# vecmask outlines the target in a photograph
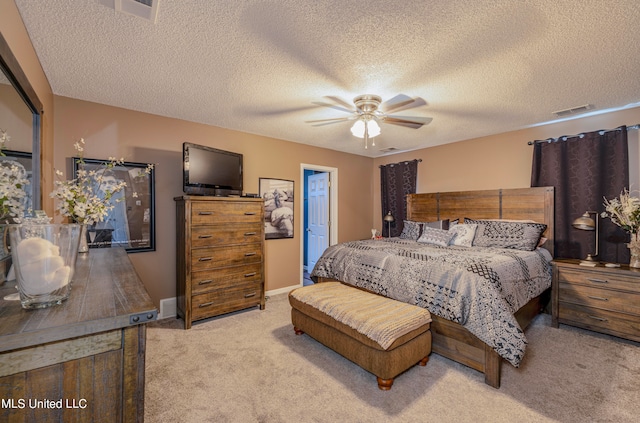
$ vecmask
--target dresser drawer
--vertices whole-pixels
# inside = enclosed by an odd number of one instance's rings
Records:
[[[194,226],[191,230],[191,247],[195,248],[234,244],[260,243],[262,236],[262,222],[254,223],[216,225]]]
[[[616,311],[636,315],[640,320],[640,295],[632,293],[576,284],[563,283],[562,278],[558,286],[559,290],[559,297],[562,302],[569,302],[583,305],[595,308]]]
[[[262,289],[261,284],[257,283],[256,284],[242,285],[227,289],[215,291],[198,295],[192,296],[192,316],[193,320],[197,320],[250,307],[260,305],[262,297]]]
[[[192,294],[198,294],[216,289],[222,289],[248,283],[253,284],[262,282],[262,263],[249,264],[251,265],[229,267],[195,272],[191,276]]]
[[[228,266],[236,266],[245,264],[258,263],[262,262],[262,246],[259,242],[254,244],[238,245],[233,246],[202,248],[204,249],[193,249],[191,253],[192,272],[202,270]]]
[[[577,284],[610,289],[623,290],[634,292],[638,291],[639,281],[637,277],[629,276],[620,273],[616,274],[594,270],[592,271],[578,271],[570,269],[562,269],[559,273],[559,282],[571,284]]]
[[[559,302],[559,318],[560,322],[580,327],[629,339],[636,341],[640,341],[640,319],[632,315],[575,304]]]
[[[218,224],[224,222],[246,223],[255,222],[261,222],[262,218],[262,208],[263,206],[261,202],[239,202],[195,201],[191,207],[191,221],[192,225],[212,224]]]

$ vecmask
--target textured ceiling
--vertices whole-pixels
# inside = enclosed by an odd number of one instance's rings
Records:
[[[102,4],[106,0],[15,0],[54,94],[373,157],[383,155],[382,149],[410,150],[519,129],[555,119],[554,111],[592,103],[597,111],[640,103],[640,7],[636,0],[495,1],[356,0],[159,0],[156,23],[119,12]],[[384,101],[400,93],[424,99],[425,105],[393,114],[432,117],[432,122],[417,130],[382,123],[382,134],[376,138],[376,147],[365,150],[361,139],[350,136],[350,121],[315,127],[304,121],[347,116],[342,111],[313,104],[328,101],[324,96],[337,96],[350,102],[357,94],[379,94]]]

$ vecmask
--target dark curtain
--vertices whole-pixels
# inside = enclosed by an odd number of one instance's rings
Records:
[[[585,258],[587,254],[595,252],[595,232],[573,228],[572,222],[586,211],[597,211],[600,215],[604,210],[604,198],[611,199],[620,195],[624,188],[629,186],[629,166],[627,132],[626,125],[610,131],[598,131],[567,137],[562,137],[555,141],[536,141],[534,145],[531,186],[555,186],[555,256],[563,258]],[[608,219],[600,219],[600,231],[599,260],[608,262],[629,263],[629,252],[625,244],[629,238],[627,234]]]
[[[413,160],[413,161],[391,164],[380,166],[381,172],[382,219],[390,212],[396,221],[390,223],[382,220],[383,234],[385,237],[389,236],[389,227],[391,232],[390,236],[395,237],[399,236],[402,232],[404,219],[406,219],[406,198],[407,194],[415,193],[417,182],[417,168],[419,160]]]

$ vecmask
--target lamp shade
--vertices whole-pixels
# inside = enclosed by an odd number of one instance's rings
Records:
[[[585,212],[582,216],[578,218],[573,221],[572,226],[577,229],[586,230],[595,230],[596,226],[595,220],[591,218],[589,212]]]
[[[380,127],[378,124],[375,120],[369,120],[368,122],[367,120],[368,134],[370,138],[372,138],[377,136],[380,135],[381,131]]]
[[[384,221],[387,222],[391,222],[395,221],[395,219],[391,213],[390,210],[387,215],[384,217]]]
[[[365,122],[360,119],[356,120],[356,121],[351,128],[351,134],[355,136],[360,138],[364,138],[365,126]]]
[[[365,125],[367,132],[369,138],[373,138],[380,135],[381,131],[380,127],[377,122],[373,118],[369,117],[361,117],[351,126],[351,133],[356,137],[361,138],[365,138]]]

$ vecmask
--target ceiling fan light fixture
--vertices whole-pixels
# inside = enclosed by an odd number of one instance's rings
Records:
[[[363,120],[359,119],[355,121],[355,122],[351,128],[351,132],[353,136],[361,138],[364,138],[365,128],[365,124]]]
[[[380,135],[381,131],[380,127],[376,121],[376,120],[372,119],[367,122],[368,132],[369,137],[373,138],[379,135]]]
[[[380,127],[376,121],[370,117],[368,118],[362,117],[357,119],[351,128],[351,134],[359,138],[365,138],[365,131],[368,138],[372,138],[380,135],[381,131]]]

